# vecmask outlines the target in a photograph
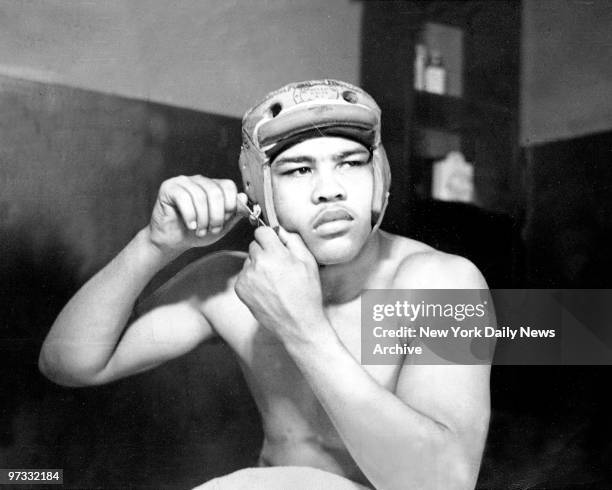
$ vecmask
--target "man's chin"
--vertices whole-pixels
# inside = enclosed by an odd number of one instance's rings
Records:
[[[356,247],[354,243],[334,243],[331,240],[330,242],[320,246],[314,247],[314,251],[311,247],[311,252],[319,265],[335,265],[349,262],[355,259],[359,253],[361,247]]]

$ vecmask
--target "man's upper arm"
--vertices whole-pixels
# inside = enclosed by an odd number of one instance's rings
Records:
[[[152,294],[137,305],[136,309],[137,317],[126,329],[107,365],[96,377],[96,383],[104,383],[145,371],[188,352],[207,339],[214,335],[213,327],[202,312],[204,302],[217,291],[219,274],[214,269],[214,260],[219,257],[205,257],[205,258],[190,264]]]
[[[472,462],[479,463],[484,446],[490,415],[490,365],[464,365],[450,364],[442,358],[439,364],[435,364],[435,353],[431,351],[425,343],[420,342],[423,351],[422,358],[432,360],[431,364],[413,364],[409,355],[401,369],[396,388],[396,395],[409,406],[432,419],[454,435]],[[408,260],[398,271],[396,287],[404,289],[488,289],[484,279],[476,267],[470,262],[460,257],[437,253],[430,253]]]

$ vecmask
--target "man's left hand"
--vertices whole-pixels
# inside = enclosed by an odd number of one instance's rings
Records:
[[[327,324],[323,308],[321,287],[317,262],[299,235],[279,228],[278,236],[271,227],[260,227],[255,230],[255,238],[249,247],[249,256],[246,260],[235,285],[235,290],[238,296],[261,324],[278,335],[281,340],[289,340],[304,339],[316,333]]]

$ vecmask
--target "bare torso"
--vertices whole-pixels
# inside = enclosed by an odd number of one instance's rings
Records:
[[[217,255],[216,261],[224,261],[225,280],[223,289],[206,301],[204,312],[216,331],[235,351],[262,417],[265,438],[260,457],[260,465],[281,466],[290,465],[315,467],[341,475],[359,483],[368,484],[367,480],[349,454],[335,428],[307,382],[283,346],[274,334],[258,323],[247,308],[234,293],[233,284],[247,254],[233,253]],[[382,259],[367,287],[371,288],[392,288],[398,264],[410,254],[432,250],[419,242],[384,234]],[[360,296],[340,304],[331,304],[325,307],[326,314],[341,341],[358,362],[360,358]],[[390,391],[394,391],[401,366],[400,358],[396,365],[362,366],[376,381]]]

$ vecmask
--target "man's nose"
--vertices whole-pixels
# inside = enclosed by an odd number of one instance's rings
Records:
[[[346,190],[338,178],[339,177],[332,174],[334,173],[322,172],[315,179],[313,191],[313,200],[315,203],[336,201],[346,199]]]

